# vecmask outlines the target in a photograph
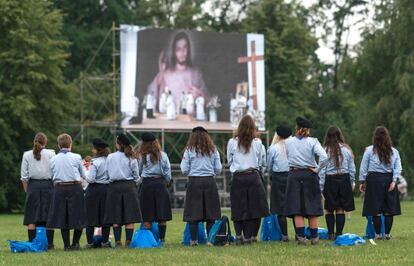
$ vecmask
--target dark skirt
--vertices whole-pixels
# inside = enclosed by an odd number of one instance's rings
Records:
[[[51,203],[51,207],[49,213],[47,227],[49,228],[72,229],[78,229],[80,230],[84,228],[86,221],[85,209],[84,200],[84,192],[80,183],[78,184],[63,185],[55,184],[53,196]]]
[[[147,222],[160,221],[168,221],[172,220],[172,215],[170,199],[168,191],[166,187],[166,181],[162,178],[144,178],[141,187],[139,195],[140,195],[140,200],[142,213],[142,217],[143,221]]]
[[[285,204],[285,198],[287,182],[288,172],[272,172],[271,198],[270,207],[272,215],[273,214],[283,215],[283,211]]]
[[[50,206],[53,195],[53,184],[51,180],[38,180],[31,179],[29,182],[26,195],[24,214],[24,225],[35,224],[43,224],[47,223]]]
[[[323,193],[325,200],[324,205],[324,209],[330,212],[335,210],[342,209],[348,212],[355,210],[354,197],[351,183],[349,174],[327,175],[326,178]]]
[[[230,194],[231,206],[231,216],[233,221],[241,221],[262,218],[270,215],[269,208],[266,196],[265,188],[259,173],[255,171],[251,171],[249,172],[235,173],[233,176]]]
[[[216,183],[213,177],[203,177],[199,176],[197,177],[189,177],[186,193],[184,209],[183,220],[187,222],[198,221],[202,221],[215,220],[221,218],[221,211],[218,190]]]
[[[114,224],[123,225],[140,222],[142,222],[142,219],[137,187],[134,181],[124,180],[126,181],[118,181],[110,183],[108,187],[107,194],[104,223],[110,225]]]
[[[401,210],[400,203],[397,186],[392,191],[388,192],[388,188],[392,180],[392,173],[385,173],[369,172],[365,180],[366,188],[363,207],[363,216],[374,216],[382,213],[390,215],[401,215]]]
[[[108,184],[93,183],[88,185],[85,194],[85,203],[86,209],[87,221],[86,226],[102,227],[104,224],[104,220],[106,201],[107,194]]]
[[[323,214],[321,193],[319,184],[319,180],[318,175],[310,170],[306,169],[299,170],[295,170],[289,171],[286,192],[286,202],[284,212],[285,216],[291,217],[296,216],[302,216],[306,217],[315,216],[322,216]]]

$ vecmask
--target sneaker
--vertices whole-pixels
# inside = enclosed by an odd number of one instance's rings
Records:
[[[313,245],[317,245],[319,242],[319,237],[315,237],[317,238],[311,238],[311,244]]]
[[[242,236],[238,237],[236,237],[235,240],[235,245],[244,245],[244,240]]]
[[[210,247],[215,246],[209,241],[207,241],[206,245]]]
[[[297,241],[298,245],[305,245],[307,244],[307,240],[306,237],[297,236]]]
[[[256,235],[255,237],[251,237],[250,242],[253,243],[257,243],[258,241]]]
[[[335,234],[328,234],[328,240],[333,241],[335,241],[336,237]]]
[[[122,248],[122,242],[120,241],[116,241],[115,246],[115,248]]]
[[[392,236],[389,234],[385,234],[385,235],[384,239],[387,240],[392,240]]]
[[[48,250],[51,251],[49,250],[54,250],[55,248],[54,244],[50,244],[49,246],[48,244]]]
[[[131,242],[131,240],[126,240],[125,243],[125,247],[128,248],[130,246]]]
[[[164,246],[165,244],[165,239],[160,239],[159,242],[160,246]]]
[[[284,242],[289,242],[289,238],[288,235],[282,235],[282,237],[281,241]]]
[[[193,246],[198,246],[198,241],[190,241],[190,246],[195,247]]]
[[[77,244],[72,244],[71,249],[72,250],[77,251],[75,250],[80,250],[80,247],[79,243],[75,243]]]
[[[252,244],[252,242],[251,238],[247,238],[249,239],[244,239],[243,243],[245,244],[243,245],[248,245]]]
[[[86,249],[90,249],[95,248],[94,244],[87,244],[83,247]]]
[[[383,240],[384,239],[382,235],[378,234],[375,234],[375,238],[373,239],[378,240]]]
[[[103,248],[112,248],[111,242],[109,241],[105,243],[102,243],[101,246]]]
[[[64,251],[71,251],[71,246],[65,246],[64,249]]]

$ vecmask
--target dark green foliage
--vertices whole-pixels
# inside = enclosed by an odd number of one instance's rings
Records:
[[[0,55],[0,148],[1,152],[0,157],[0,210],[20,208],[23,202],[19,181],[19,172],[21,153],[30,147],[34,136],[37,131],[42,131],[48,134],[54,133],[71,113],[72,95],[70,88],[64,84],[62,70],[68,56],[66,52],[67,43],[61,40],[60,32],[62,25],[61,13],[53,9],[48,1],[25,0],[23,1],[0,1]]]

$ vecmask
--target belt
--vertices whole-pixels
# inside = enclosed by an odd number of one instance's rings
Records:
[[[71,185],[82,184],[78,181],[72,181],[68,182],[59,182],[54,185],[58,186],[67,186]]]
[[[241,171],[237,171],[233,173],[234,176],[241,175],[241,174],[254,173],[259,173],[259,170],[257,169],[246,169],[248,170]]]
[[[310,168],[302,168],[290,167],[290,170],[288,171],[305,171],[306,170],[311,171]]]
[[[143,177],[143,180],[155,178],[155,179],[162,178],[162,176],[155,176],[153,177]]]

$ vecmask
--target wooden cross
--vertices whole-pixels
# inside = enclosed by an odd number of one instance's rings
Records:
[[[251,47],[251,54],[249,58],[249,56],[241,57],[238,58],[238,63],[246,63],[251,62],[252,68],[251,66],[252,76],[252,82],[253,92],[251,96],[253,101],[253,107],[256,111],[257,109],[257,96],[256,67],[256,62],[264,60],[264,56],[262,55],[256,55],[255,46],[255,41],[251,41],[250,45]]]

